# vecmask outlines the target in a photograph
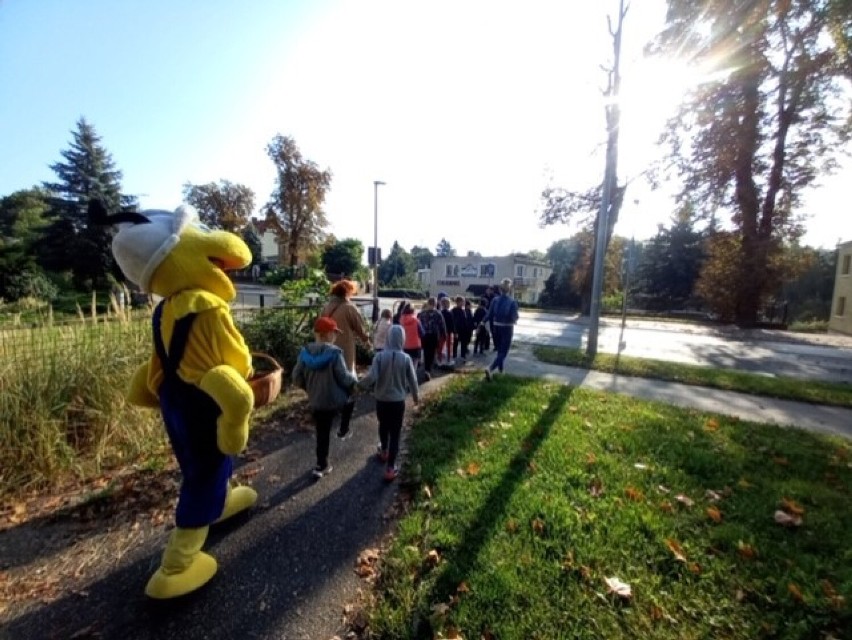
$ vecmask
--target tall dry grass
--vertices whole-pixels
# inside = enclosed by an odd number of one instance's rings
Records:
[[[133,316],[113,300],[107,315],[79,312],[78,321],[56,322],[49,313],[43,325],[0,330],[0,497],[52,483],[68,475],[86,476],[117,464],[122,464],[163,448],[164,437],[158,413],[130,406],[125,399],[126,387],[135,368],[151,354],[150,313]]]

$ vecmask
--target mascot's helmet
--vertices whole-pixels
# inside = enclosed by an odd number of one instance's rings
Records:
[[[173,213],[163,210],[149,210],[141,212],[125,212],[111,216],[106,216],[106,211],[100,202],[94,201],[89,206],[90,217],[100,223],[119,225],[119,230],[112,240],[112,251],[117,263],[126,277],[141,288],[143,292],[148,292],[151,279],[157,268],[179,241],[181,232],[189,225],[198,221],[198,214],[193,207],[186,205],[179,206]]]

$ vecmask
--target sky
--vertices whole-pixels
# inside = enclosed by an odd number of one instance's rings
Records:
[[[142,208],[175,209],[182,201],[182,186],[229,180],[252,188],[259,211],[274,189],[275,169],[264,148],[278,134],[294,137],[304,157],[333,172],[332,187],[325,204],[331,234],[373,245],[375,222],[384,254],[396,240],[408,251],[415,245],[433,250],[445,238],[460,256],[472,250],[485,256],[541,250],[577,231],[568,225],[538,226],[542,190],[549,185],[584,190],[602,180],[604,165],[604,71],[613,51],[606,18],[617,14],[618,0],[434,0],[426,4],[385,0],[206,0],[202,3],[176,0],[0,0],[0,196],[56,178],[48,165],[59,161],[81,116],[93,125],[123,176],[123,192],[138,195]],[[663,26],[665,0],[632,0],[624,27],[620,177],[631,180],[615,233],[644,240],[670,221],[673,207],[669,193],[651,191],[640,174],[660,152],[652,145],[678,98],[677,68],[642,58],[641,46]],[[833,248],[838,240],[852,240],[852,182],[845,170],[805,196],[808,245]]]

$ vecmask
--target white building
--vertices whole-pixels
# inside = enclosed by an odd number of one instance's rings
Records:
[[[470,256],[436,257],[432,259],[431,268],[419,270],[417,276],[421,287],[433,296],[442,291],[452,297],[459,295],[475,299],[483,294],[487,286],[497,287],[503,278],[510,278],[513,282],[514,295],[519,302],[536,304],[552,271],[549,263],[531,258],[524,254],[514,254],[507,256],[496,256],[492,257]]]

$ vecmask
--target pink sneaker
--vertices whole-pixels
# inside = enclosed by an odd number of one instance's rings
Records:
[[[396,479],[398,475],[398,469],[395,467],[388,467],[385,472],[384,477],[384,481],[390,482]]]

